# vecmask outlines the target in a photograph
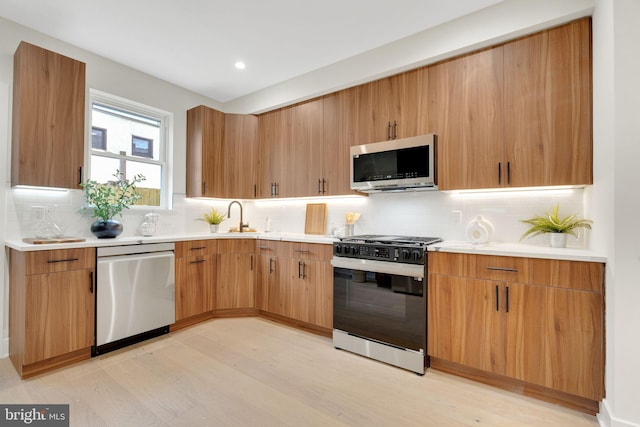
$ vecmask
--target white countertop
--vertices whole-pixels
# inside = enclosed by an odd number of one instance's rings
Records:
[[[604,263],[608,260],[604,254],[593,250],[576,248],[553,248],[546,246],[541,246],[510,243],[501,243],[493,242],[482,244],[474,244],[462,241],[446,241],[430,245],[427,251],[435,251],[484,255],[510,256],[519,257],[537,258],[593,262],[599,262]]]
[[[20,240],[5,241],[5,246],[20,251],[31,251],[93,247],[129,245],[148,243],[156,243],[173,242],[189,240],[224,239],[251,239],[282,240],[294,242],[303,242],[310,243],[331,244],[338,239],[328,236],[293,233],[279,233],[249,232],[239,233],[235,232],[233,233],[210,233],[161,235],[149,237],[137,236],[100,239],[93,237],[87,238],[82,242],[43,244],[33,244],[24,242]]]

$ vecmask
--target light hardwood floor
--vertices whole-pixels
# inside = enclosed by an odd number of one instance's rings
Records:
[[[214,319],[214,320],[24,381],[20,380],[8,358],[0,359],[0,403],[70,403],[71,426],[418,426],[598,426],[596,418],[552,404],[521,396],[430,369],[423,377],[334,348],[330,339],[318,336],[257,318]]]

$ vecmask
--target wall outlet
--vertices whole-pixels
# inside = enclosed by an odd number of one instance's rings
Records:
[[[46,208],[43,206],[33,206],[31,209],[31,218],[32,222],[40,221],[44,221],[45,220],[46,212]]]
[[[453,210],[455,211],[451,211],[450,218],[451,223],[454,224],[458,225],[461,224],[462,220],[462,212],[457,210]]]

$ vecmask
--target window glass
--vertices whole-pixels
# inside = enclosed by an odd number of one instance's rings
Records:
[[[90,179],[106,184],[114,181],[114,174],[119,170],[127,180],[141,173],[146,179],[137,185],[138,192],[141,196],[136,205],[170,208],[170,195],[167,159],[167,136],[171,120],[171,114],[117,97],[91,91],[91,123],[92,127],[90,157]],[[109,139],[107,144],[107,134]]]

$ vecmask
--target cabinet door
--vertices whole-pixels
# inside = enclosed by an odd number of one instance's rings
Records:
[[[224,197],[229,198],[251,199],[256,197],[257,175],[256,171],[258,131],[258,117],[253,115],[225,114],[224,159],[225,172],[224,187]]]
[[[505,44],[504,53],[505,142],[507,150],[506,159],[510,164],[511,171],[510,186],[532,186],[586,184],[592,184],[592,130],[590,20],[584,19]]]
[[[318,261],[304,261],[306,279],[309,283],[308,306],[309,304],[309,323],[330,329],[332,328],[333,312],[333,269],[330,262]]]
[[[186,187],[187,197],[222,197],[224,190],[223,145],[225,118],[223,113],[204,106],[198,106],[187,111],[187,164]]]
[[[502,92],[503,70],[503,49],[498,47],[437,64],[429,68],[428,76],[429,120],[429,132],[435,133],[438,138],[438,186],[442,190],[498,187],[505,182],[506,166],[502,165],[504,156],[503,143],[503,97]]]
[[[93,275],[91,270],[77,270],[73,271],[26,276],[26,299],[24,357],[23,364],[26,365],[89,347],[94,344],[94,308]]]
[[[21,42],[14,56],[13,110],[11,185],[25,185],[55,187],[77,189],[82,179],[82,167],[84,163],[85,75],[86,64],[25,42]]]
[[[224,253],[218,255],[217,262],[217,273],[215,307],[218,309],[241,308],[253,308],[255,305],[254,288],[255,274],[255,255],[244,253]]]
[[[390,109],[392,89],[392,78],[387,78],[361,85],[358,92],[358,113],[356,125],[358,129],[357,136],[358,140],[356,145],[384,141],[392,138],[392,122],[390,118]]]
[[[500,291],[496,282],[451,276],[430,275],[428,290],[428,351],[429,355],[467,366],[500,374],[504,373],[503,322],[502,313],[496,309],[501,305],[496,296]]]
[[[306,264],[310,261],[290,258],[288,262],[287,276],[289,280],[285,284],[285,309],[288,317],[305,322],[309,322],[310,317],[309,312],[310,285],[309,280],[306,280],[310,272]]]
[[[259,115],[258,134],[259,153],[258,164],[258,193],[260,198],[268,198],[276,196],[272,192],[273,186],[282,182],[283,174],[284,169],[288,167],[286,160],[286,155],[284,145],[284,132],[285,124],[282,110],[277,110]]]
[[[603,348],[603,300],[602,293],[517,284],[509,283],[509,311],[506,315],[505,331],[506,367],[506,375],[518,379],[594,400],[601,400],[603,396],[604,357]]]
[[[281,197],[287,197],[313,196],[318,195],[318,179],[322,179],[323,121],[323,99],[319,99],[284,109],[283,113],[285,117],[285,150],[287,163],[281,185]]]
[[[399,74],[391,77],[391,87],[390,108],[391,134],[392,138],[403,138],[416,136],[430,133],[428,119],[428,99],[427,95],[428,85],[428,68],[424,67]]]
[[[350,147],[357,144],[356,132],[357,128],[355,124],[357,119],[358,99],[358,87],[325,96],[323,105],[324,111],[323,131],[324,137],[322,156],[322,176],[325,180],[324,185],[325,195],[337,195],[356,194],[356,192],[350,189]]]
[[[176,259],[176,321],[213,310],[215,307],[215,265],[216,259],[214,255],[208,255]]]

